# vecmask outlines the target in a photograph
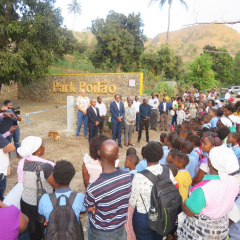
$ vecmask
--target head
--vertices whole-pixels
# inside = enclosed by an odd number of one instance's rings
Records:
[[[189,163],[189,158],[186,154],[178,152],[176,155],[174,162],[174,164],[179,170],[184,169],[185,169],[185,168]]]
[[[211,149],[217,146],[221,146],[222,144],[222,140],[219,138],[217,133],[213,133],[203,139],[202,147],[202,151],[208,153],[209,153]]]
[[[102,102],[102,98],[103,97],[99,96],[97,98],[98,103],[101,103]]]
[[[223,141],[229,134],[230,133],[230,129],[229,128],[224,126],[225,127],[221,127],[217,129],[216,133],[217,133],[219,138]]]
[[[170,163],[174,163],[174,160],[176,155],[178,151],[176,150],[170,150],[167,157],[167,162]]]
[[[160,141],[162,144],[163,146],[164,144],[164,142],[167,135],[166,133],[161,133],[160,136]]]
[[[94,137],[90,143],[89,148],[89,155],[95,160],[99,159],[101,157],[98,154],[99,149],[100,151],[101,144],[105,141],[109,139],[106,135],[96,135],[98,136]]]
[[[95,99],[91,99],[90,101],[90,105],[93,107],[97,106],[96,105],[96,100]]]
[[[81,96],[84,97],[85,97],[86,94],[85,89],[81,89],[80,92]]]
[[[199,128],[199,123],[197,123],[193,122],[190,126],[190,130],[192,131],[198,128]]]
[[[192,97],[191,99],[191,103],[195,103],[195,99]]]
[[[148,102],[147,98],[144,98],[143,100],[143,104],[146,105],[148,104]]]
[[[179,96],[177,99],[178,104],[181,104],[182,100],[181,96],[180,98]]]
[[[184,140],[188,140],[189,137],[191,132],[187,130],[184,130],[180,131],[179,135],[180,137],[186,139]]]
[[[181,111],[182,110],[182,106],[180,105],[178,105],[178,111]]]
[[[218,117],[222,117],[224,113],[223,114],[223,110],[219,109],[218,108],[216,116]]]
[[[141,150],[141,154],[143,159],[147,159],[146,158],[144,153],[146,146],[143,146]]]
[[[115,96],[115,101],[119,103],[121,99],[120,100],[120,96],[121,95],[117,94]]]
[[[166,100],[166,97],[163,97],[163,101],[165,104]]]
[[[227,117],[231,115],[235,112],[234,107],[230,106],[226,106],[224,111],[224,115]]]
[[[128,101],[128,107],[131,107],[133,103],[133,102],[130,98]]]
[[[127,102],[132,99],[128,96],[126,100],[127,100]]]
[[[40,137],[33,136],[29,136],[22,140],[21,145],[17,150],[18,154],[22,157],[24,158],[28,156],[34,155],[39,157],[43,156],[45,151],[45,147],[43,141]]]
[[[163,157],[163,151],[162,147],[159,143],[155,142],[149,142],[146,146],[146,148],[144,150],[144,154],[148,164],[149,162],[150,164],[154,165],[154,163],[158,164],[159,160]]]
[[[182,146],[181,151],[182,153],[189,154],[191,153],[194,147],[192,143],[188,141],[185,141]]]
[[[181,126],[181,130],[185,131],[189,130],[189,123],[187,121],[183,121]]]
[[[135,96],[135,101],[137,102],[139,100],[138,96]]]
[[[129,147],[126,152],[126,156],[131,155],[136,155],[137,153],[136,149],[133,147]]]
[[[11,100],[5,100],[4,102],[4,106],[8,108],[8,109],[12,109],[13,108],[13,104],[12,104]]]
[[[177,151],[181,151],[183,145],[186,141],[186,139],[181,137],[178,137],[175,141],[174,145],[174,149],[179,150]]]
[[[198,118],[192,118],[190,121],[190,125],[194,123],[197,123],[198,125],[198,127],[200,122]]]
[[[186,115],[190,114],[189,113],[189,109],[186,109]]]
[[[196,135],[191,135],[190,137],[189,135],[188,141],[192,143],[195,149],[195,147],[200,147],[201,145],[200,137]]]
[[[165,166],[167,166],[171,171],[174,177],[177,175],[178,171],[177,167],[172,163],[166,163]]]
[[[154,100],[155,96],[155,93],[152,92],[151,95],[151,96]]]
[[[211,117],[213,118],[217,116],[217,111],[219,111],[215,108],[210,108],[208,112]]]
[[[212,117],[210,116],[212,115],[207,114],[203,116],[203,122],[206,123],[210,123]]]
[[[118,155],[119,149],[119,148],[117,144],[114,140],[107,140],[102,143],[99,151],[98,152],[98,156],[99,154],[102,165],[103,171],[104,173],[105,169],[115,169],[115,162],[119,157],[119,153]]]
[[[237,132],[231,132],[228,136],[228,143],[231,143],[232,145],[233,146],[237,144],[240,140],[240,134]]]
[[[165,145],[168,146],[169,149],[174,147],[174,145],[175,141],[178,136],[175,132],[172,132],[168,134],[164,140]]]
[[[164,92],[163,94],[163,98],[164,96],[166,99],[167,93],[168,92]]]
[[[139,157],[135,154],[130,154],[132,155],[128,155],[126,156],[125,167],[130,169],[131,170],[135,169],[136,166],[139,162]]]
[[[220,128],[225,126],[226,127],[231,128],[232,126],[232,122],[228,119],[224,117],[222,117],[218,119],[217,124],[217,128]]]
[[[172,102],[175,101],[175,97],[172,97],[171,100]]]
[[[68,161],[64,160],[60,160],[62,161],[57,161],[55,167],[54,165],[53,174],[53,178],[56,183],[57,188],[60,188],[69,187],[71,181],[75,174],[75,168],[74,168],[72,163]]]
[[[215,101],[213,100],[209,100],[208,103],[208,107],[210,108],[215,106]]]

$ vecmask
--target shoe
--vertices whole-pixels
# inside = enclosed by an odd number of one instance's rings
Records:
[[[157,129],[155,128],[152,130],[157,131]]]
[[[128,144],[124,144],[124,146],[128,147],[130,145]]]
[[[165,131],[168,131],[166,128]]]
[[[147,144],[149,141],[150,140],[146,140]]]
[[[121,148],[122,148],[122,145],[120,144],[117,145]]]
[[[140,140],[138,140],[137,143],[140,143]]]
[[[86,135],[83,136],[87,139],[88,139],[88,136]]]
[[[138,132],[140,130],[137,129],[136,131]]]
[[[151,130],[153,130],[152,126],[150,129]]]
[[[160,129],[160,131],[163,131],[163,129]]]
[[[80,136],[76,136],[76,139],[79,140],[80,138]]]

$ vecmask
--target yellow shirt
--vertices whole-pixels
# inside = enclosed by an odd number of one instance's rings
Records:
[[[238,112],[234,112],[236,113],[233,113],[233,115],[240,117],[240,113],[239,115]]]
[[[183,171],[179,170],[176,176],[175,177],[175,181],[179,182],[178,183],[180,195],[182,196],[183,202],[188,198],[189,187],[192,183],[191,175],[190,174],[187,170]]]

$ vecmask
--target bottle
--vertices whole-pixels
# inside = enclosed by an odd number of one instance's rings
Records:
[[[148,216],[150,221],[157,221],[158,219],[158,213],[156,211],[155,207],[151,206],[149,209],[149,211]]]

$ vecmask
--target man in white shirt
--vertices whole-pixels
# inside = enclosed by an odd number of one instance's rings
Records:
[[[99,130],[101,136],[103,133],[104,119],[106,115],[107,111],[106,106],[102,101],[102,97],[98,96],[97,99],[96,108],[100,109],[99,110],[100,117]]]
[[[194,95],[195,100],[198,104],[199,100],[199,95],[200,95],[197,89],[196,92]]]
[[[76,103],[78,110],[78,124],[76,134],[77,137],[79,137],[79,133],[82,125],[82,121],[84,121],[84,134],[85,138],[88,138],[87,135],[88,118],[87,113],[87,109],[88,109],[90,105],[90,101],[88,97],[85,96],[85,90],[83,89],[82,88],[80,92],[81,96],[77,97],[76,102]]]
[[[135,96],[135,100],[133,102],[133,107],[135,108],[136,112],[136,131],[140,130],[139,129],[139,118],[140,120],[139,108],[141,104],[138,98],[138,96]]]
[[[157,131],[156,127],[157,125],[158,109],[159,104],[159,100],[156,98],[155,97],[155,93],[153,93],[151,94],[152,98],[149,100],[149,104],[151,108],[151,129],[155,130],[156,131]]]
[[[225,92],[225,100],[228,100],[231,96],[229,92],[228,91],[227,89]]]
[[[183,95],[183,99],[185,99],[185,96],[189,96],[188,95],[186,90]]]

